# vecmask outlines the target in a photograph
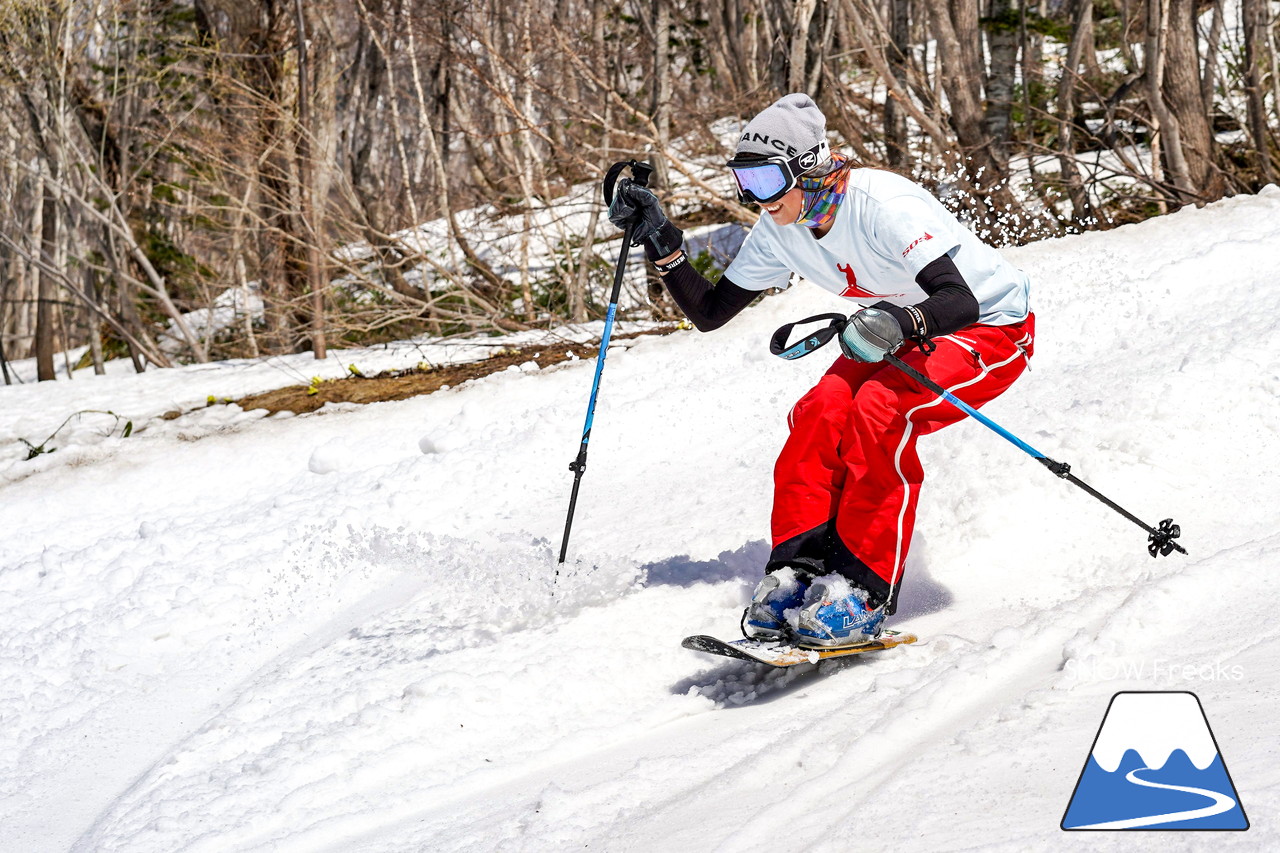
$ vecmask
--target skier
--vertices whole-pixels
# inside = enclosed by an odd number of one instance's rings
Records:
[[[767,289],[789,287],[792,274],[863,306],[852,314],[840,337],[842,355],[787,416],[790,432],[775,466],[771,557],[743,617],[743,631],[749,639],[778,639],[816,647],[839,647],[874,638],[893,609],[912,533],[923,473],[916,449],[916,439],[964,418],[962,413],[883,361],[890,352],[972,406],[979,407],[1005,391],[1027,367],[1035,336],[1028,277],[964,227],[924,188],[893,172],[864,166],[847,155],[829,151],[824,114],[806,94],[794,93],[781,98],[748,122],[727,165],[737,182],[739,201],[760,205],[763,215],[714,287],[687,261],[681,230],[669,221],[652,191],[626,180],[620,181],[608,217],[621,229],[634,222],[633,243],[642,246],[680,309],[704,333],[720,328]]]

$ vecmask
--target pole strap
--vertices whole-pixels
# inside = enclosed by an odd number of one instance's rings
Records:
[[[776,330],[770,342],[770,353],[785,359],[792,360],[806,356],[827,344],[843,331],[851,317],[842,314],[824,313],[787,324]],[[795,327],[823,320],[828,321],[828,326],[820,329],[797,342],[788,345],[787,341]],[[907,337],[914,344],[927,356],[936,350],[936,345],[931,338],[922,332],[916,332]]]
[[[770,342],[770,353],[785,359],[792,360],[806,356],[827,344],[842,332],[848,321],[847,316],[842,314],[824,313],[787,324],[776,330]],[[792,345],[786,341],[795,327],[826,320],[829,324]]]
[[[628,161],[621,161],[613,164],[606,173],[602,188],[606,208],[612,205],[616,181],[623,170],[630,168],[633,182],[641,186],[648,186],[648,181],[655,168],[647,163],[642,163],[633,159]]]

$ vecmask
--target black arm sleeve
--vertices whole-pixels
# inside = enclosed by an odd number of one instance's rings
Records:
[[[699,331],[708,332],[718,329],[739,313],[760,295],[759,291],[747,290],[736,285],[726,277],[722,277],[714,286],[698,272],[690,262],[686,261],[662,276],[664,283],[678,306]]]
[[[918,331],[909,311],[883,301],[873,306],[892,314],[898,321],[908,339],[919,331],[931,337],[949,334],[976,323],[979,317],[979,305],[967,283],[949,255],[944,255],[923,268],[916,277],[916,281],[929,297],[915,306],[924,318],[925,328]]]

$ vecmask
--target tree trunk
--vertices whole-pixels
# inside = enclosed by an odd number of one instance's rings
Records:
[[[833,39],[836,22],[839,16],[837,4],[832,3],[823,4],[823,14],[821,35],[816,43],[817,50],[811,53],[811,57],[808,62],[809,70],[801,91],[809,93],[816,98],[821,94],[821,82],[826,64],[826,59],[833,45]]]
[[[985,162],[991,160],[990,141],[983,127],[979,79],[967,73],[972,64],[968,57],[973,47],[965,48],[960,34],[973,30],[967,19],[976,19],[976,8],[974,0],[928,0],[933,32],[937,42],[939,74],[951,108],[951,123],[967,153]]]
[[[1028,26],[1028,14],[1044,15],[1044,0],[1019,0],[1019,25],[1021,37],[1023,57],[1022,67],[1024,90],[1026,94],[1027,116],[1042,116],[1047,112],[1048,90],[1045,80],[1044,35]]]
[[[1058,108],[1059,162],[1063,179],[1072,208],[1072,217],[1075,222],[1082,224],[1095,216],[1088,194],[1083,184],[1076,161],[1074,133],[1075,129],[1075,92],[1078,79],[1078,72],[1085,49],[1086,38],[1092,38],[1093,0],[1073,0],[1073,31],[1057,92]]]
[[[1272,100],[1275,111],[1280,112],[1280,49],[1277,44],[1275,29],[1268,14],[1268,24],[1265,28],[1267,49],[1271,70],[1270,77],[1272,88]],[[1268,13],[1270,8],[1264,7]]]
[[[1224,17],[1223,8],[1223,0],[1212,0],[1213,8],[1210,29],[1206,39],[1209,50],[1204,61],[1204,69],[1201,81],[1201,94],[1204,111],[1212,126],[1215,107],[1215,91],[1217,79],[1219,59],[1219,46]],[[1251,0],[1244,0],[1246,5]]]
[[[298,87],[296,147],[301,201],[301,215],[304,225],[306,279],[310,297],[311,315],[310,336],[313,355],[316,360],[324,360],[327,356],[325,336],[324,303],[325,286],[322,253],[319,246],[323,225],[324,200],[318,191],[316,157],[313,151],[315,124],[312,117],[312,86],[309,56],[312,47],[308,39],[308,26],[302,0],[294,0]]]
[[[1264,183],[1272,183],[1275,178],[1268,144],[1269,140],[1262,77],[1267,48],[1266,35],[1268,24],[1267,4],[1262,0],[1242,0],[1242,15],[1243,19],[1246,97],[1250,133],[1253,138],[1259,172]]]
[[[11,385],[12,381],[4,348],[4,335],[2,330],[0,330],[0,373],[6,386]],[[0,316],[2,316],[6,301],[0,298]]]
[[[1168,21],[1163,91],[1170,112],[1175,117],[1190,188],[1198,194],[1200,202],[1216,200],[1225,193],[1226,185],[1215,163],[1213,134],[1203,105],[1196,19],[1196,0],[1165,0],[1168,4]]]
[[[654,48],[652,113],[657,131],[657,140],[651,155],[657,179],[657,187],[663,190],[670,190],[669,165],[665,154],[670,143],[671,125],[671,114],[672,70],[670,44],[671,38],[671,0],[653,0],[654,30]]]
[[[12,381],[5,352],[4,343],[8,326],[9,308],[9,294],[11,282],[15,276],[14,272],[21,262],[6,246],[0,246],[0,374],[5,385],[10,385]],[[10,225],[11,221],[7,215],[4,222],[0,222],[0,228]]]
[[[908,110],[900,103],[902,94],[907,92],[909,53],[912,47],[910,13],[911,3],[905,0],[890,3],[890,44],[887,57],[892,77],[897,84],[897,92],[891,88],[886,97],[884,118],[888,163],[892,168],[905,169],[911,161],[907,119]]]
[[[795,0],[791,25],[791,35],[788,62],[787,92],[802,92],[805,86],[810,24],[817,5],[817,0]]]
[[[1153,134],[1152,149],[1154,179],[1158,182],[1163,180],[1160,168],[1162,160],[1167,167],[1168,179],[1179,203],[1188,202],[1194,193],[1190,179],[1188,164],[1184,155],[1178,118],[1166,103],[1164,82],[1167,60],[1165,35],[1169,27],[1170,0],[1147,0],[1146,36],[1144,55],[1144,78],[1146,83],[1148,103],[1152,113]]]
[[[1012,109],[1015,71],[1017,67],[1018,43],[1014,11],[1010,0],[992,0],[990,10],[991,23],[987,28],[990,57],[990,70],[987,76],[987,105],[984,119],[986,132],[992,141],[992,150],[998,162],[1006,169],[1009,157],[1009,148],[1012,137]]]
[[[105,375],[105,367],[101,331],[101,321],[94,311],[86,311],[86,326],[88,342],[93,367],[95,375]],[[103,306],[96,272],[86,265],[83,274],[84,297],[100,307]]]
[[[653,91],[652,113],[656,129],[656,136],[650,154],[650,160],[655,167],[656,187],[661,191],[670,191],[669,165],[666,154],[670,143],[671,121],[671,78],[672,68],[670,52],[671,30],[671,0],[653,0],[653,32],[654,36]],[[647,294],[653,316],[659,320],[672,315],[673,305],[656,270],[646,263],[645,268]]]
[[[575,323],[587,322],[588,317],[587,305],[590,268],[596,256],[594,247],[601,208],[600,204],[592,204],[590,217],[577,259],[576,271],[567,283],[567,307],[570,319]],[[594,61],[599,69],[608,69],[613,65],[608,57],[605,30],[605,11],[602,4],[596,3],[591,6],[591,41]],[[602,135],[600,142],[601,151],[610,151],[612,138],[612,103],[606,92],[599,92],[603,122]]]
[[[56,268],[56,247],[58,236],[58,218],[57,201],[51,181],[43,181],[42,186],[42,204],[40,250],[41,266],[37,266],[35,273],[38,281],[35,347],[38,381],[56,380],[55,353],[55,327],[54,308],[57,292],[51,269]]]

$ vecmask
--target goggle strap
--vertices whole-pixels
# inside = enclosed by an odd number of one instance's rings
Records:
[[[794,173],[798,170],[803,171],[808,170],[800,165],[800,161],[810,154],[814,157],[813,162],[806,168],[812,168],[830,157],[830,147],[826,140],[821,140],[817,145],[790,158],[781,155],[759,159],[748,160],[739,162],[735,158],[728,161],[725,165],[731,169],[747,169],[759,167],[768,164],[782,165]]]
[[[830,154],[829,144],[825,140],[821,140],[817,145],[787,161],[788,168],[794,178],[798,179],[801,175],[829,158]],[[812,154],[813,158],[806,168],[800,161]]]

